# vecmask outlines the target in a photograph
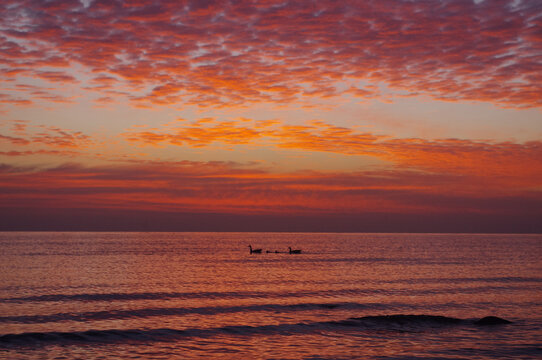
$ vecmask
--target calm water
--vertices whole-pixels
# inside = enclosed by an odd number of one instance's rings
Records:
[[[376,234],[192,233],[0,233],[0,359],[175,359],[206,358],[229,359],[450,359],[542,358],[542,235]],[[512,324],[485,326],[475,325],[474,320],[491,314],[510,320]],[[288,246],[303,249],[302,254],[264,253],[268,250],[287,251]],[[249,254],[248,244],[264,249],[262,254]],[[385,317],[381,315],[432,315],[436,316]]]

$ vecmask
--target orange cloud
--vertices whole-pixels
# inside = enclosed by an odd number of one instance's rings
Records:
[[[239,126],[237,121],[223,121],[217,122],[213,119],[201,119],[189,125],[178,128],[170,132],[159,133],[151,131],[129,132],[123,134],[127,140],[135,143],[139,142],[148,145],[157,145],[163,142],[175,145],[180,145],[187,144],[194,147],[200,147],[205,146],[217,141],[229,144],[248,144],[262,137],[263,131],[245,126]]]
[[[30,141],[26,139],[18,137],[7,136],[0,134],[0,140],[9,142],[14,145],[26,145],[30,144]]]
[[[209,120],[160,131],[133,131],[123,134],[130,142],[152,145],[166,144],[197,147],[207,146],[215,142],[229,144],[249,144],[255,146],[277,146],[283,148],[335,153],[347,155],[361,155],[375,157],[392,163],[395,167],[438,173],[471,176],[486,178],[492,183],[506,183],[510,185],[524,187],[540,187],[542,176],[542,142],[533,141],[521,144],[508,142],[500,143],[454,139],[439,139],[435,140],[417,139],[398,139],[387,136],[368,133],[360,133],[348,128],[340,127],[317,121],[304,125],[287,125],[274,120],[256,122],[254,126],[246,121],[222,121]]]
[[[35,143],[41,143],[52,146],[59,147],[67,147],[71,148],[82,147],[91,143],[92,141],[89,136],[84,134],[80,132],[70,132],[54,127],[47,127],[45,132],[41,132],[32,137],[32,141]]]
[[[42,155],[67,156],[76,156],[81,154],[75,151],[57,150],[45,150],[35,150],[18,151],[14,150],[10,151],[0,151],[0,155],[4,156],[15,157],[21,156]]]
[[[81,149],[92,145],[95,141],[89,136],[81,132],[62,129],[57,127],[40,125],[32,126],[23,121],[12,121],[7,123],[11,123],[11,128],[10,132],[17,136],[4,135],[0,134],[0,141],[8,142],[12,145],[17,146],[45,145],[50,147],[63,148],[77,148]],[[29,150],[28,154],[33,153]]]
[[[15,98],[11,96],[3,94],[0,94],[0,103],[16,105],[17,106],[29,106],[33,104],[34,103],[30,100],[21,98]]]

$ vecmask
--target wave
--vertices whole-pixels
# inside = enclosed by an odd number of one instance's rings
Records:
[[[52,344],[58,344],[63,345],[75,343],[113,343],[161,341],[173,341],[183,338],[205,338],[223,335],[236,336],[279,335],[286,335],[303,334],[327,331],[335,332],[356,330],[363,331],[385,330],[402,332],[409,331],[426,331],[438,327],[464,325],[469,326],[497,325],[511,323],[504,319],[492,316],[477,320],[431,315],[384,315],[353,318],[337,321],[251,326],[247,325],[229,326],[205,329],[155,329],[93,330],[75,332],[35,332],[0,335],[0,347],[21,346],[36,346]]]
[[[378,280],[374,282],[377,283],[392,284],[397,283],[401,284],[403,283],[407,284],[416,283],[430,284],[437,283],[435,284],[448,283],[456,284],[469,283],[542,283],[542,277],[504,277],[461,277],[443,278],[439,277],[433,278],[399,279],[385,280]]]
[[[396,288],[389,289],[375,288],[350,288],[348,289],[335,289],[312,291],[280,292],[251,291],[241,292],[237,291],[231,292],[152,292],[130,293],[91,293],[69,294],[50,294],[5,298],[1,298],[0,301],[9,302],[55,302],[82,301],[86,302],[101,301],[156,300],[181,299],[233,299],[256,298],[291,298],[314,297],[336,297],[342,295],[367,295],[376,294],[399,295],[403,294],[414,295],[432,295],[442,293],[447,293],[451,290],[446,288],[424,289]],[[485,285],[487,286],[454,288],[455,293],[464,293],[468,294],[502,290],[511,291],[539,290],[538,286]]]
[[[360,310],[371,311],[384,310],[388,311],[408,309],[412,311],[424,309],[425,305],[410,304],[399,302],[382,303],[334,302],[327,302],[319,303],[309,302],[307,303],[279,304],[270,303],[230,306],[179,307],[164,307],[109,310],[105,311],[98,311],[58,313],[43,315],[39,314],[33,315],[0,316],[0,323],[33,324],[54,323],[70,321],[75,322],[83,322],[107,320],[114,320],[137,319],[141,318],[198,315],[210,316],[223,314],[238,313],[269,312],[279,314],[303,311],[331,311],[335,310],[348,311],[356,311]],[[482,309],[487,307],[491,303],[472,303],[465,305],[453,302],[436,304],[433,307],[441,310],[462,308],[467,307],[471,308],[476,307]],[[537,303],[526,302],[521,305],[528,307],[537,305]]]
[[[369,279],[361,280],[357,283],[365,285],[386,284],[436,284],[449,283],[453,284],[472,283],[501,283],[505,284],[524,283],[542,283],[542,277],[515,277],[510,276],[506,277],[453,277],[449,278],[441,277],[391,279]],[[250,283],[253,285],[275,285],[294,284],[298,283],[298,279],[282,279],[273,281],[268,279],[259,281],[256,279]],[[0,291],[12,292],[26,291],[29,287],[20,285],[11,285],[9,286],[0,286]],[[53,288],[58,291],[67,290],[85,289],[89,286],[86,284],[80,285],[60,286]],[[33,285],[32,290],[52,290],[51,285]],[[329,285],[328,280],[311,279],[311,283],[317,285]],[[91,287],[96,288],[107,288],[111,285],[106,283],[98,284],[94,283]],[[334,285],[347,285],[352,282],[348,280],[346,281],[335,281]],[[243,283],[235,282],[230,282],[231,285],[238,286],[243,285]],[[192,285],[201,283],[186,281],[183,283]],[[13,298],[11,299],[26,299],[25,298]],[[119,284],[125,286],[130,284]],[[0,300],[11,300],[9,298]]]
[[[0,317],[0,323],[22,323],[26,324],[71,321],[83,322],[100,320],[119,319],[143,318],[159,316],[179,316],[195,314],[198,315],[212,315],[228,313],[249,312],[274,312],[281,313],[299,311],[342,309],[354,310],[367,309],[387,309],[393,306],[385,304],[369,303],[364,304],[351,302],[342,302],[340,303],[307,303],[285,304],[262,304],[238,306],[189,307],[179,308],[146,308],[130,310],[115,310],[79,313],[59,313],[47,315],[34,315],[6,316]]]
[[[156,300],[179,299],[194,299],[201,298],[212,299],[233,298],[258,297],[267,296],[268,294],[256,292],[185,292],[181,293],[177,292],[142,292],[140,293],[92,293],[70,294],[51,294],[31,296],[7,298],[1,300],[13,302],[24,302],[28,301],[37,302],[83,301],[85,302],[94,301],[115,301],[138,300]]]

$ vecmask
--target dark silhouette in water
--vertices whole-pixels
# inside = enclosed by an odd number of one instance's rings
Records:
[[[288,247],[289,251],[289,254],[300,254],[301,252],[301,250],[300,249],[292,250],[292,248],[290,247]]]
[[[395,324],[402,325],[420,323],[424,322],[425,323],[429,322],[433,323],[444,324],[457,324],[462,322],[463,320],[456,318],[448,317],[444,316],[428,315],[414,315],[399,314],[395,315],[386,315],[368,316],[357,318],[351,318],[351,320],[357,320],[365,322],[371,322],[383,324]]]
[[[441,325],[466,324],[472,324],[481,326],[490,325],[510,324],[512,322],[505,319],[494,316],[489,316],[476,320],[467,320],[456,318],[443,316],[429,315],[413,315],[400,314],[396,315],[367,316],[358,318],[349,318],[350,321],[354,320],[354,321],[374,323],[385,324],[408,325],[413,325],[431,323]],[[347,321],[347,325],[352,325]]]
[[[259,249],[253,249],[251,245],[248,245],[250,252],[250,254],[254,254],[253,253],[257,254],[261,254],[262,250],[261,248]]]
[[[495,316],[488,316],[475,321],[474,320],[474,324],[483,326],[486,325],[492,325],[509,324],[512,322]]]

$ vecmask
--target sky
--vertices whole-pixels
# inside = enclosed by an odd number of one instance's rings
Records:
[[[442,0],[292,1],[288,0],[230,1],[5,0],[0,7],[0,230],[271,231],[415,232],[542,232],[542,2],[535,0]]]

